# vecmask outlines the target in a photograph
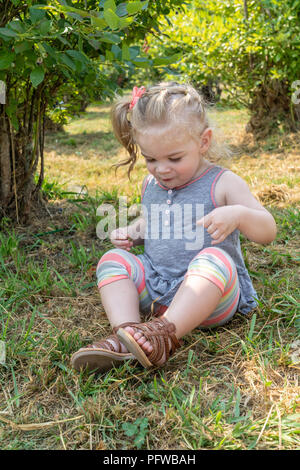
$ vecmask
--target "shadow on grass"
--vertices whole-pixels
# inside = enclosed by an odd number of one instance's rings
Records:
[[[89,132],[85,131],[75,134],[64,131],[63,132],[48,134],[46,137],[47,145],[52,149],[59,152],[60,151],[68,155],[73,154],[75,151],[77,156],[84,157],[87,150],[97,151],[97,153],[111,156],[115,156],[120,148],[119,144],[116,140],[112,132],[108,131]]]
[[[75,153],[80,157],[85,157],[87,149],[98,152],[96,153],[112,156],[116,155],[120,147],[120,146],[111,130],[103,130],[103,120],[108,123],[110,112],[97,107],[94,111],[93,108],[78,116],[73,118],[70,124],[65,126],[63,130],[57,131],[48,131],[46,135],[46,145],[52,149],[59,152],[60,151],[68,155]],[[75,129],[71,124],[76,124]],[[94,124],[89,123],[94,120]],[[76,128],[78,125],[78,130],[76,133]],[[97,129],[102,127],[102,131]]]
[[[297,148],[300,143],[299,133],[292,132],[286,133],[278,131],[266,137],[258,139],[253,134],[244,133],[241,138],[237,143],[230,143],[230,148],[233,152],[233,156],[237,158],[245,156],[245,154],[253,158],[259,158],[262,153],[274,158],[274,154],[284,154]]]
[[[110,112],[108,111],[93,111],[87,110],[85,114],[84,112],[84,115],[82,115],[77,119],[81,119],[83,118],[88,120],[97,119],[97,118],[102,119],[108,119],[110,116]]]

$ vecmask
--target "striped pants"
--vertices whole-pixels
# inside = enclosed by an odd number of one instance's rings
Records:
[[[229,321],[236,311],[238,305],[240,290],[237,272],[235,265],[231,257],[222,249],[215,247],[209,247],[200,251],[189,264],[185,277],[192,276],[198,276],[209,280],[213,283],[221,290],[222,296],[216,309],[199,327],[209,328],[222,325]],[[98,289],[117,280],[131,278],[137,289],[139,296],[141,312],[145,312],[149,311],[153,300],[148,293],[145,281],[145,272],[142,263],[138,257],[131,253],[121,249],[112,249],[102,256],[98,264],[96,274],[97,272]],[[160,305],[156,313],[163,313],[168,307]]]

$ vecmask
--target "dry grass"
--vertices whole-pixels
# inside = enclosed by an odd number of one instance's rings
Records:
[[[243,133],[247,116],[243,110],[215,110],[214,117],[234,148],[235,154],[231,161],[221,162],[245,178],[253,191],[270,209],[277,220],[279,231],[276,241],[265,248],[242,239],[244,255],[260,299],[260,305],[248,316],[237,315],[229,325],[212,331],[196,331],[187,336],[184,345],[163,369],[144,370],[134,364],[127,364],[106,374],[96,376],[72,371],[69,361],[70,356],[78,347],[109,333],[109,326],[94,283],[94,267],[102,253],[111,246],[96,239],[94,211],[101,191],[105,190],[107,199],[115,200],[114,190],[133,199],[139,194],[142,177],[146,172],[140,161],[129,185],[124,169],[115,176],[110,166],[122,157],[122,151],[112,138],[108,120],[108,108],[96,106],[89,108],[87,115],[69,124],[65,133],[48,135],[46,149],[46,174],[49,181],[57,180],[65,190],[71,191],[85,186],[90,196],[80,196],[78,202],[63,200],[52,201],[33,217],[31,226],[27,228],[3,226],[0,249],[0,316],[2,324],[2,340],[6,345],[6,363],[0,367],[0,440],[2,449],[96,449],[101,450],[124,449],[299,449],[299,363],[297,359],[299,328],[299,213],[296,208],[299,198],[299,175],[300,141],[297,135],[278,135],[258,144]]]

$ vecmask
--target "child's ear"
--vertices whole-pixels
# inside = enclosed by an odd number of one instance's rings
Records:
[[[212,130],[211,128],[207,128],[202,134],[200,138],[200,140],[199,149],[201,153],[206,153],[208,150],[211,144],[212,136]]]

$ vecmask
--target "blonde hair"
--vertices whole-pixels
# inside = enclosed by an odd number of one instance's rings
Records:
[[[149,87],[131,110],[129,108],[132,98],[131,96],[126,96],[118,99],[112,107],[111,118],[114,132],[117,139],[127,151],[129,155],[127,159],[116,165],[117,168],[124,165],[129,165],[128,174],[129,177],[138,157],[138,148],[135,138],[136,133],[147,133],[152,126],[162,126],[168,124],[181,126],[194,137],[200,137],[203,132],[206,128],[212,128],[211,122],[209,122],[207,114],[207,104],[202,96],[194,87],[189,84],[179,84],[175,82],[161,82],[159,84]],[[210,161],[215,161],[224,156],[224,153],[228,155],[228,150],[224,145],[220,146],[213,132],[212,142],[206,156]]]

